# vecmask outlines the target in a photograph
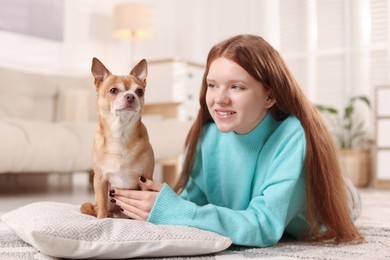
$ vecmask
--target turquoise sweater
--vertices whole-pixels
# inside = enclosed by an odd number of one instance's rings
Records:
[[[191,177],[183,193],[178,196],[168,185],[164,185],[147,220],[152,223],[190,226],[218,233],[231,238],[234,244],[261,247],[270,246],[278,242],[284,232],[299,237],[305,234],[307,226],[305,219],[305,189],[304,162],[306,147],[304,131],[297,117],[291,116],[283,121],[275,121],[269,113],[256,128],[246,135],[239,135],[233,132],[221,133],[213,122],[205,127],[201,141],[197,148],[196,158]]]

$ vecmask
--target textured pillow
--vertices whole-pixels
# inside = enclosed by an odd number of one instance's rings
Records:
[[[20,238],[45,254],[57,257],[74,258],[96,258],[107,259],[136,257],[177,256],[199,255],[212,253],[224,250],[231,245],[232,241],[228,238],[211,232],[189,227],[161,225],[155,225],[147,222],[124,219],[99,219],[80,213],[78,206],[63,203],[51,202],[38,202],[16,209],[1,216],[2,221],[17,234]]]

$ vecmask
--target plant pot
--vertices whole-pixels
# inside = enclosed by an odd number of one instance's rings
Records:
[[[356,149],[342,149],[340,152],[341,169],[346,175],[350,177],[351,180],[356,187],[367,187],[370,181],[371,176],[370,163],[370,154],[368,150]]]

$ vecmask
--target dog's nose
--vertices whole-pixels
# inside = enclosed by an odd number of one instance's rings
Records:
[[[126,100],[130,103],[134,102],[135,98],[136,97],[132,94],[129,94],[125,95]]]

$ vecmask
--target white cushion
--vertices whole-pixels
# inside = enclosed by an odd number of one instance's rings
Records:
[[[61,128],[65,129],[73,134],[74,138],[77,138],[78,142],[78,151],[74,154],[76,155],[71,169],[75,170],[80,171],[92,169],[92,160],[93,140],[96,130],[97,126],[97,122],[65,122],[57,123]]]
[[[70,122],[54,123],[39,121],[16,119],[1,119],[0,124],[0,160],[0,172],[56,172],[85,171],[92,168],[92,154],[93,138],[96,128],[96,122],[83,122],[74,123]]]
[[[4,107],[7,112],[8,117],[27,119],[34,119],[48,121],[53,120],[54,114],[54,104],[57,91],[56,87],[50,84],[47,79],[49,76],[9,69],[4,68],[0,68],[0,104]]]
[[[61,103],[62,97],[62,90],[69,89],[71,92],[75,89],[88,89],[93,93],[95,88],[93,84],[93,76],[80,77],[42,74],[32,73],[10,69],[0,68],[0,103],[7,112],[8,117],[49,121],[64,119],[65,118],[58,118],[59,114],[63,113],[63,109],[55,102]],[[77,113],[77,118],[67,118],[70,119],[81,119],[87,112],[83,110],[86,101],[72,95],[73,101],[69,100],[66,108]],[[96,96],[92,95],[93,102],[96,102]],[[90,111],[95,112],[89,108],[88,112]],[[2,114],[0,110],[0,116]]]
[[[189,227],[161,225],[155,225],[147,222],[125,219],[100,219],[79,213],[79,206],[62,203],[52,202],[37,202],[17,209],[5,214],[1,218],[4,223],[16,233],[19,237],[45,254],[56,257],[75,258],[90,258],[111,259],[120,258],[143,257],[182,256],[208,254],[224,250],[231,245],[232,241],[228,238],[211,232]]]
[[[98,117],[97,101],[97,97],[95,88],[91,79],[90,85],[88,88],[79,86],[80,85],[60,87],[57,102],[55,121],[69,121],[74,122],[97,121]]]
[[[34,106],[35,102],[33,97],[25,96],[21,95],[16,98],[15,99],[15,95],[10,95],[6,93],[1,93],[0,96],[0,104],[5,115],[2,116],[2,118],[7,118],[7,117],[27,119],[28,118],[33,118],[34,114]],[[52,107],[49,107],[48,110],[52,110]]]
[[[25,152],[28,148],[28,143],[26,140],[26,136],[25,132],[21,128],[16,125],[8,123],[4,120],[0,120],[0,173],[9,171],[12,169],[16,171],[21,171],[23,163]]]

